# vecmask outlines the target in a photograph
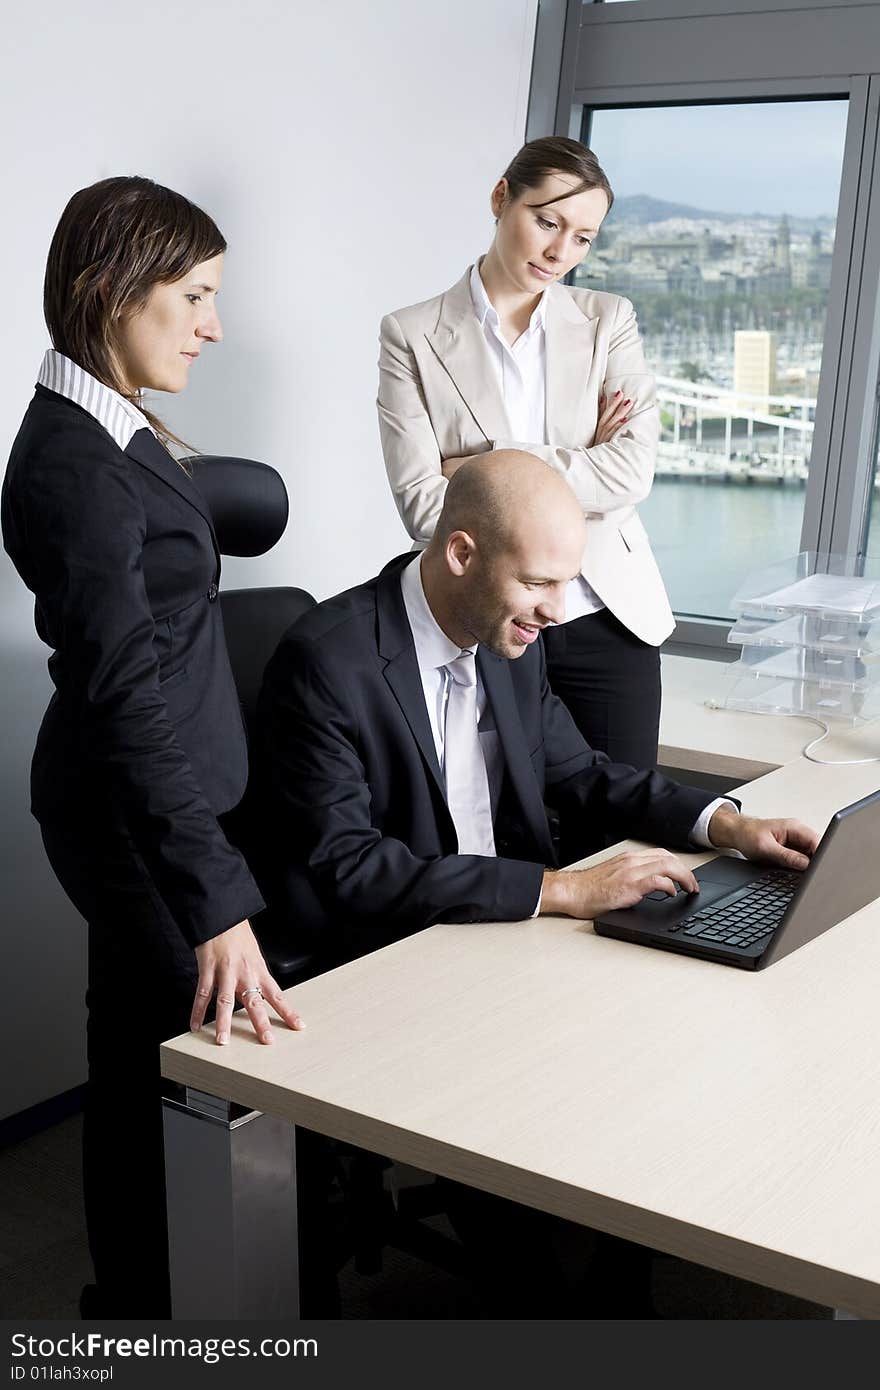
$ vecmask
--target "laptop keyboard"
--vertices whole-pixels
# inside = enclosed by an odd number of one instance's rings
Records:
[[[711,942],[721,943],[745,950],[770,935],[779,924],[803,876],[796,871],[770,871],[755,883],[737,891],[703,910],[688,915],[669,927],[670,932]]]

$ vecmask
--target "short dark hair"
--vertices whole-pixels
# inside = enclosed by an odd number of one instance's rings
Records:
[[[141,176],[121,176],[104,179],[75,193],[64,209],[50,245],[44,283],[44,314],[53,346],[108,387],[133,400],[129,384],[123,381],[117,354],[114,324],[122,314],[142,309],[154,285],[176,281],[194,267],[226,251],[226,241],[211,218],[182,195]],[[166,438],[176,438],[138,402],[138,407]]]
[[[589,189],[601,189],[607,197],[609,211],[612,206],[614,195],[609,181],[593,152],[582,143],[566,137],[553,136],[539,138],[526,143],[513,158],[502,176],[507,182],[511,198],[515,200],[525,193],[538,187],[548,175],[560,173],[575,177],[579,182],[567,193],[547,201],[557,202]],[[543,203],[533,206],[547,206]]]

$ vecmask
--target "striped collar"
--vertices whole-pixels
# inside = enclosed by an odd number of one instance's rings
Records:
[[[74,402],[90,414],[106,429],[120,449],[125,450],[136,432],[142,428],[151,429],[148,420],[134,405],[112,389],[104,385],[70,359],[54,349],[45,352],[37,383]]]

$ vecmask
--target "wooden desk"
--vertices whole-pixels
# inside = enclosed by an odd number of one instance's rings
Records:
[[[546,918],[520,923],[435,927],[302,986],[294,993],[309,1030],[297,1035],[278,1028],[274,1049],[259,1046],[245,1021],[236,1018],[229,1047],[217,1049],[207,1031],[170,1042],[162,1050],[164,1075],[189,1086],[566,1217],[797,1295],[869,1317],[880,1317],[880,1044],[880,903],[763,972],[754,974],[597,937],[588,923]],[[880,765],[830,769],[799,760],[742,789],[745,809],[763,814],[792,813],[823,827],[834,810],[878,786]],[[189,1221],[207,1175],[196,1164],[187,1193]]]
[[[664,655],[662,659],[663,695],[660,735],[660,761],[663,766],[731,778],[730,785],[755,779],[799,757],[805,745],[823,732],[815,721],[800,717],[748,713],[707,707],[707,701],[722,703],[735,680],[730,663]],[[880,755],[880,721],[850,729],[842,724],[817,750],[822,758],[860,758]]]

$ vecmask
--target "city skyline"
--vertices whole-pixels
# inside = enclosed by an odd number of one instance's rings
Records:
[[[815,395],[832,261],[835,228],[833,220],[726,214],[719,218],[684,206],[635,195],[614,207],[617,214],[577,272],[574,283],[630,296],[635,304],[652,369],[660,375],[687,376],[725,386],[733,385],[734,335],[739,330],[766,330],[779,339],[779,380],[762,393],[791,390],[800,395]]]

